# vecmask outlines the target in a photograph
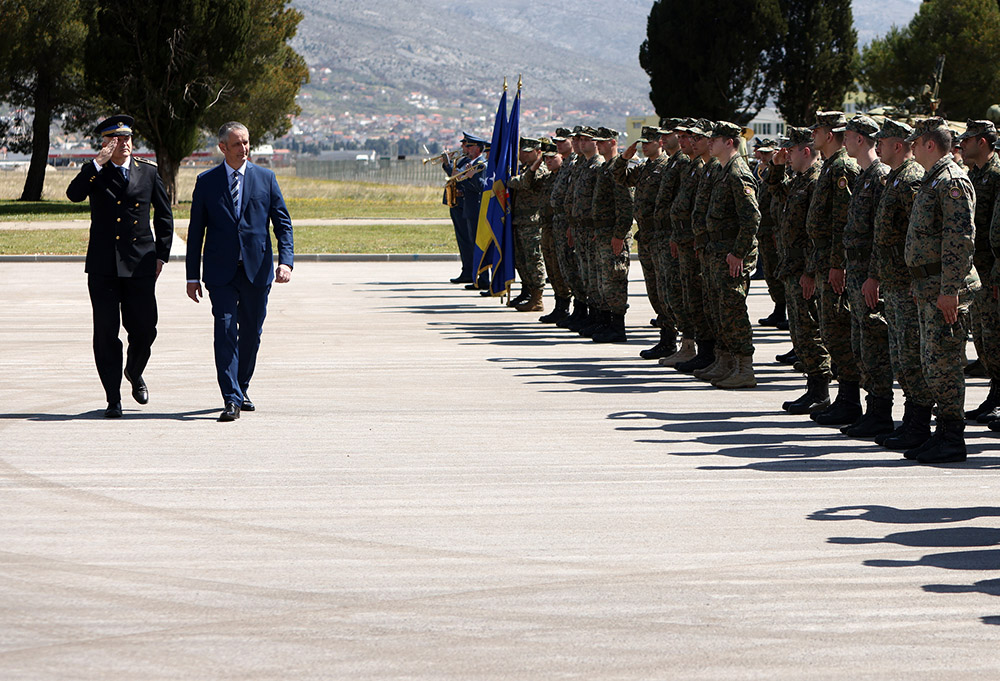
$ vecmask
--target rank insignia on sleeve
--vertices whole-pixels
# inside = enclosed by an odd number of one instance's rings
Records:
[[[949,192],[949,196],[954,199],[957,199],[961,197],[961,190],[957,187],[953,187]]]
[[[838,181],[837,185],[839,189],[844,189],[848,186],[848,182],[846,177],[841,177]]]

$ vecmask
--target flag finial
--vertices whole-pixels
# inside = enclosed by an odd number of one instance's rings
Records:
[[[522,78],[520,73],[519,76],[517,86],[518,91],[520,91],[522,87]]]
[[[503,90],[505,93],[508,89],[507,79],[505,75],[503,85]]]

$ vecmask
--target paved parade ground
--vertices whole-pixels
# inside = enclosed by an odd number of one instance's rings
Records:
[[[789,348],[787,333],[756,328],[758,389],[727,393],[636,356],[656,341],[637,263],[633,265],[628,345],[597,345],[444,282],[458,272],[457,262],[299,263],[289,285],[274,285],[252,395],[258,409],[233,423],[215,422],[222,405],[214,377],[210,305],[185,298],[183,264],[171,261],[158,284],[159,333],[146,374],[151,402],[139,407],[124,390],[125,418],[108,421],[91,350],[91,319],[83,263],[1,263],[0,337],[0,677],[3,681],[213,679],[633,680],[992,679],[1000,675],[1000,435],[971,424],[968,463],[928,467],[780,410],[780,403],[803,392],[804,378],[772,359]],[[762,282],[753,282],[752,320],[771,311]],[[973,379],[966,402],[971,408],[985,397],[986,379]]]

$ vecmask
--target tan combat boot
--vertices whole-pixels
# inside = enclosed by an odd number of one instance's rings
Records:
[[[543,297],[543,292],[540,290],[534,290],[529,293],[527,300],[514,306],[517,311],[522,312],[544,311]]]
[[[694,358],[696,354],[696,348],[694,339],[684,338],[679,350],[671,355],[658,360],[659,365],[668,367],[672,367],[681,362],[685,362]]]
[[[717,361],[702,370],[694,372],[695,377],[701,380],[710,382],[716,378],[726,375],[731,370],[731,354],[721,349],[716,349]]]
[[[754,388],[757,384],[755,377],[753,366],[752,356],[746,355],[735,356],[735,359],[737,368],[727,377],[714,383],[717,388],[724,389],[731,389]]]

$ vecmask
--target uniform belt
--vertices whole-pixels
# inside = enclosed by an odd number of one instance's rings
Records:
[[[739,233],[739,228],[729,228],[726,229],[711,231],[695,236],[695,242],[697,246],[702,246],[711,242],[722,241],[728,239],[735,239]]]
[[[914,266],[908,267],[909,272],[912,277],[916,279],[925,278],[939,274],[942,272],[942,262],[937,262],[918,266]]]

